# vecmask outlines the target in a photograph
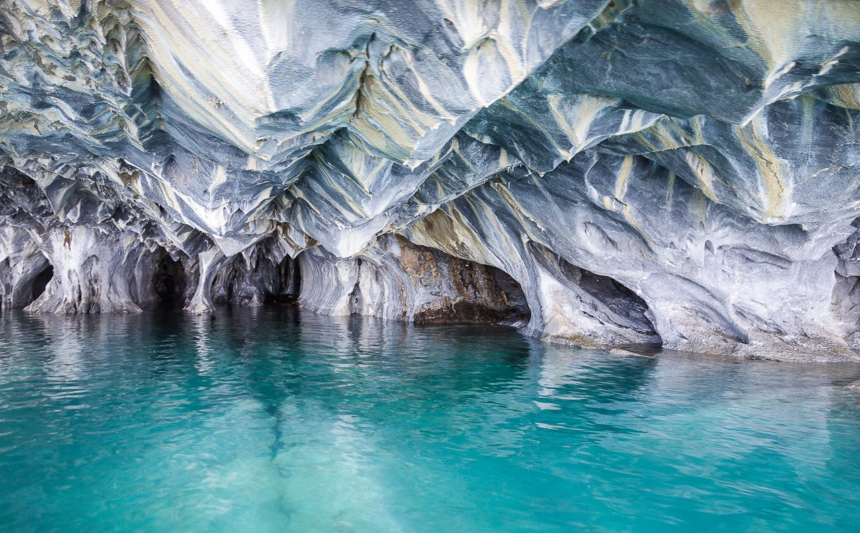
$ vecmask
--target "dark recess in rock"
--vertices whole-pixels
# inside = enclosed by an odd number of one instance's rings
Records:
[[[32,291],[29,300],[32,301],[36,299],[43,294],[48,284],[51,280],[53,276],[53,268],[49,263],[42,271],[37,274],[32,283]]]
[[[159,299],[160,304],[169,307],[180,307],[184,305],[184,296],[187,290],[189,283],[188,276],[184,270],[180,261],[173,260],[168,254],[163,254],[159,260],[156,267],[156,273],[153,278],[154,290]]]

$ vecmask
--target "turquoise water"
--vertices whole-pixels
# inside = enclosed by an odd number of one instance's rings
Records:
[[[0,318],[0,530],[5,531],[242,531],[667,531],[857,531],[860,518],[860,394],[837,386],[860,376],[858,367],[841,365],[797,365],[696,356],[627,357],[542,344],[500,327],[418,327],[360,318],[326,318],[290,309],[219,313],[215,320],[180,313],[77,317],[5,315]]]

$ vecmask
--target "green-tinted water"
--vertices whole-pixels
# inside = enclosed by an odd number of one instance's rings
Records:
[[[375,320],[325,318],[289,309],[264,309],[256,312],[220,313],[215,320],[179,314],[74,317],[5,315],[0,320],[0,528],[4,531],[467,531],[663,531],[667,530],[778,531],[858,531],[860,517],[860,394],[835,386],[860,377],[858,367],[839,365],[796,365],[696,357],[625,357],[542,344],[502,328],[455,327],[419,328]]]

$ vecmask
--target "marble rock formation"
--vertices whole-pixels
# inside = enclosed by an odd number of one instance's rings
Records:
[[[131,312],[168,302],[202,313],[224,304],[252,306],[295,301],[311,311],[430,323],[471,322],[512,324],[541,339],[599,348],[657,345],[667,349],[792,360],[859,360],[860,347],[860,4],[844,0],[384,0],[3,0],[0,4],[0,309],[22,307],[33,312]]]

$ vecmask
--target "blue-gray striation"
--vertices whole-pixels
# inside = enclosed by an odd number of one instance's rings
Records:
[[[133,312],[169,301],[202,313],[218,305],[292,304],[329,315],[355,313],[420,323],[478,322],[511,324],[538,338],[588,347],[633,349],[637,346],[791,360],[859,360],[860,341],[860,5],[849,0],[373,0],[1,0],[0,5],[0,309],[23,307],[30,312]]]

